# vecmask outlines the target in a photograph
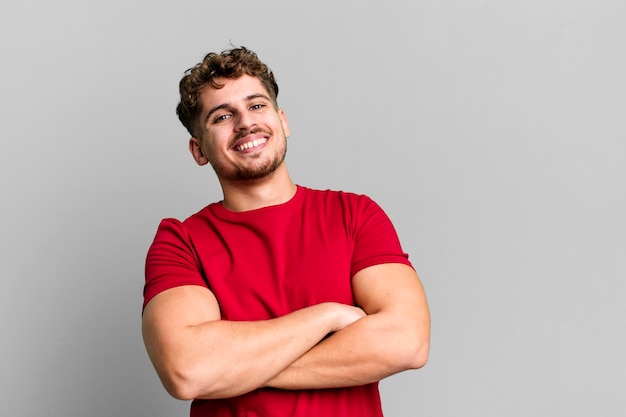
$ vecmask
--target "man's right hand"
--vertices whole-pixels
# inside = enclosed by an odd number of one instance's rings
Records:
[[[360,319],[366,316],[366,313],[361,308],[353,306],[337,303],[330,303],[334,304],[337,311],[337,325],[333,328],[333,332],[341,330],[346,327],[350,325]]]
[[[361,308],[333,302],[328,302],[304,308],[274,319],[257,321],[231,321],[221,320],[219,305],[213,293],[204,286],[183,286],[170,289],[157,295],[145,306],[143,317],[143,336],[148,353],[166,390],[176,398],[185,400],[197,398],[224,398],[244,394],[264,385],[332,333],[340,331],[367,315]]]

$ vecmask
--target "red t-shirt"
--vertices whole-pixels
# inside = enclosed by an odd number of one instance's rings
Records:
[[[286,203],[245,212],[231,212],[220,203],[211,204],[183,222],[173,219],[163,219],[147,255],[144,306],[157,294],[167,289],[184,285],[206,286],[216,295],[223,320],[264,320],[279,317],[305,307],[330,301],[354,305],[350,278],[361,269],[382,263],[401,263],[411,265],[406,254],[402,251],[395,229],[382,209],[368,197],[339,191],[319,191],[298,186],[295,196]],[[245,416],[334,417],[338,416],[381,417],[382,413],[377,383],[338,389],[289,391],[263,388],[238,397],[218,400],[194,400],[191,409],[191,417],[210,416],[220,417]]]

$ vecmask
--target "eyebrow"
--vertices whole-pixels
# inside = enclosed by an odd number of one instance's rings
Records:
[[[219,110],[230,107],[230,103],[223,103],[221,104],[216,106],[210,109],[207,114],[205,118],[205,123],[208,121],[212,114]],[[266,95],[261,93],[255,93],[249,95],[245,97],[244,101],[250,101],[258,98],[262,98],[267,100],[271,103],[271,99]]]

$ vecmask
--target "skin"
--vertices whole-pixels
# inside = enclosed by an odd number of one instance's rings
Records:
[[[422,367],[429,357],[430,319],[425,293],[418,276],[412,268],[399,264],[383,264],[363,269],[352,278],[352,288],[357,307],[335,303],[317,304],[273,320],[242,322],[221,320],[218,302],[210,290],[197,286],[177,287],[158,294],[145,307],[142,326],[144,341],[149,355],[165,387],[172,396],[180,399],[233,397],[263,387],[287,389],[314,389],[353,386],[374,382],[400,371]],[[258,79],[245,76],[237,79],[223,79],[224,87],[220,89],[205,87],[201,95],[202,107],[198,137],[191,137],[188,147],[198,165],[212,164],[224,192],[223,206],[234,211],[244,211],[286,202],[296,193],[296,186],[290,179],[284,160],[287,138],[290,132],[284,111],[276,107]]]
[[[236,80],[218,79],[219,83],[225,86],[220,89],[205,87],[200,95],[203,110],[200,115],[200,131],[197,138],[193,136],[189,142],[190,151],[197,164],[202,165],[210,163],[216,173],[224,194],[223,204],[228,208],[235,211],[243,211],[287,201],[295,194],[296,188],[289,176],[284,160],[287,138],[290,132],[286,116],[282,109],[277,109],[259,80],[247,74]],[[252,148],[241,150],[236,147],[253,144],[254,140],[264,142]]]

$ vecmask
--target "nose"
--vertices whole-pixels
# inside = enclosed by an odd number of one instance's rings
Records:
[[[243,131],[250,130],[256,123],[252,114],[247,111],[243,111],[238,114],[236,122],[237,122],[235,127],[237,131]]]

